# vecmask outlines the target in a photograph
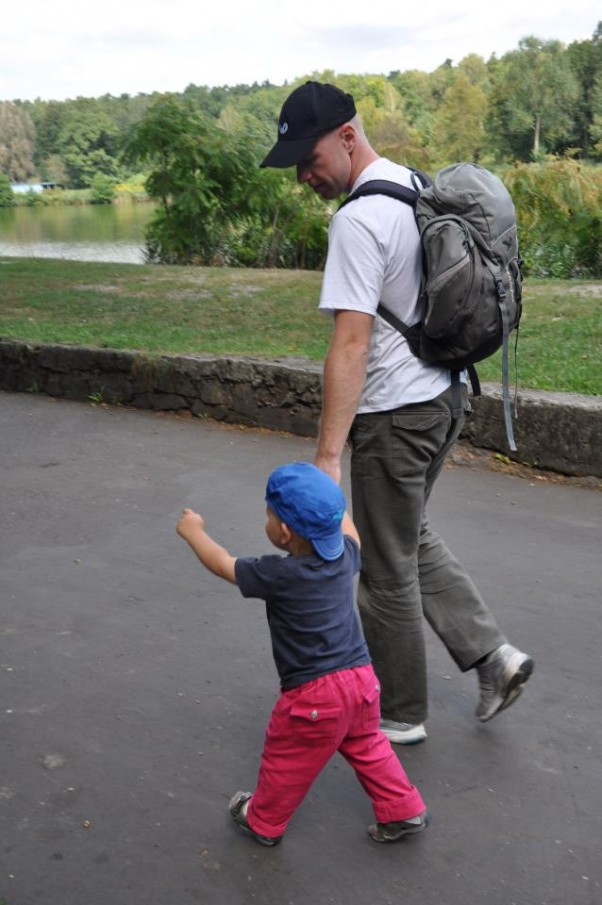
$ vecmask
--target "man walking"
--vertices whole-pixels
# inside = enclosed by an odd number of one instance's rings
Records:
[[[368,646],[382,687],[382,728],[392,743],[413,744],[426,738],[427,680],[423,615],[437,634],[462,672],[475,668],[479,681],[478,720],[485,722],[517,700],[534,667],[532,659],[508,643],[469,575],[427,523],[426,504],[445,458],[460,432],[468,404],[464,383],[460,408],[452,399],[450,371],[424,363],[412,354],[403,336],[375,313],[379,302],[409,326],[421,319],[419,296],[421,264],[418,232],[411,207],[384,195],[370,195],[345,206],[332,219],[319,309],[334,316],[333,334],[324,366],[323,401],[316,464],[340,482],[342,453],[349,438],[351,445],[351,476],[353,515],[363,542],[358,604]],[[365,137],[352,97],[331,85],[310,81],[290,93],[280,113],[277,142],[260,166],[297,168],[297,179],[326,200],[332,200],[372,179],[384,179],[412,187],[412,171],[379,156]]]

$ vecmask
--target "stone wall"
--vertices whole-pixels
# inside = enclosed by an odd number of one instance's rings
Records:
[[[0,390],[19,392],[37,392],[73,400],[105,402],[162,411],[186,411],[224,421],[315,437],[321,404],[321,365],[296,360],[272,361],[194,356],[150,356],[138,353],[62,345],[38,345],[0,340]],[[602,402],[599,398],[528,391],[520,391],[515,429],[518,451],[515,455],[507,451],[500,390],[496,385],[484,384],[482,396],[472,400],[473,413],[467,420],[463,435],[475,446],[497,450],[516,460],[564,474],[602,476]]]

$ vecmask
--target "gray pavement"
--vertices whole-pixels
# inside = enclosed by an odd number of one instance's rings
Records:
[[[436,637],[429,633],[431,714],[426,743],[397,752],[430,806],[434,822],[423,836],[390,846],[375,846],[364,831],[372,816],[369,803],[344,760],[333,759],[298,812],[281,846],[265,850],[235,831],[227,817],[227,798],[238,789],[252,789],[266,720],[278,690],[262,605],[205,572],[174,531],[182,505],[200,509],[216,537],[238,554],[265,552],[263,488],[269,470],[287,460],[312,458],[313,440],[227,428],[207,421],[23,395],[0,394],[0,602],[0,905],[236,905],[240,903],[342,905],[403,903],[426,905],[599,905],[602,901],[602,767],[600,606],[601,496],[595,491],[460,467],[446,468],[431,503],[431,519],[470,568],[511,640],[534,655],[537,671],[517,704],[485,726],[475,722],[475,675],[459,673]]]

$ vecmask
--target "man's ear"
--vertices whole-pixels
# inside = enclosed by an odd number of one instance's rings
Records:
[[[345,123],[341,128],[339,133],[346,151],[349,152],[353,151],[356,143],[356,131],[354,127],[351,123]]]

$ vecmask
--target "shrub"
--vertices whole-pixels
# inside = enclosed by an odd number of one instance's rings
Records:
[[[503,179],[511,192],[516,206],[521,250],[527,274],[543,278],[602,277],[602,167],[588,165],[572,159],[552,159],[541,163],[517,165],[504,173]]]
[[[15,203],[15,199],[9,178],[5,174],[0,174],[0,207],[12,207]]]
[[[103,173],[97,173],[93,178],[90,187],[90,194],[91,202],[95,204],[110,204],[114,200],[115,194],[114,182],[111,177]]]

